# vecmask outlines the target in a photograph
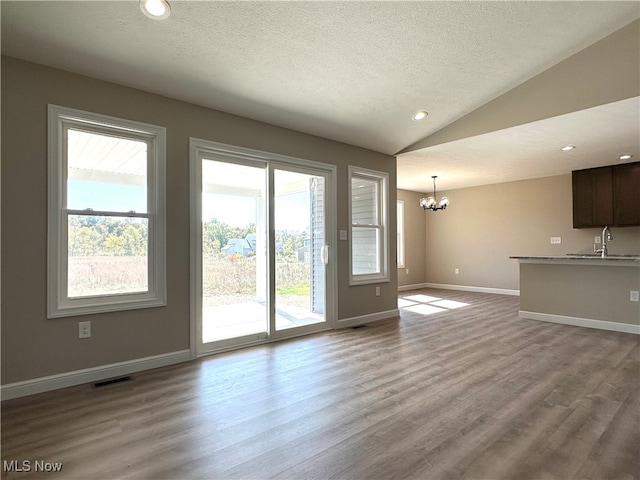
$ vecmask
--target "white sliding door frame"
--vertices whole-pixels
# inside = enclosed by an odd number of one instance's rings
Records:
[[[327,204],[325,227],[325,241],[328,248],[328,259],[325,283],[326,289],[325,322],[317,326],[302,327],[278,332],[271,328],[267,338],[253,343],[264,343],[306,334],[324,329],[336,328],[337,322],[337,222],[336,166],[308,160],[291,157],[190,137],[190,344],[191,358],[240,347],[245,345],[236,345],[203,353],[197,352],[202,340],[198,325],[202,316],[202,224],[202,159],[207,156],[236,163],[255,166],[266,165],[268,173],[267,195],[268,221],[268,265],[275,265],[273,242],[275,233],[273,223],[274,208],[270,198],[274,189],[273,178],[275,169],[282,169],[296,172],[313,174],[321,172],[325,178],[325,196]],[[268,280],[270,285],[269,314],[271,327],[273,323],[272,315],[275,308],[275,274],[271,272]]]

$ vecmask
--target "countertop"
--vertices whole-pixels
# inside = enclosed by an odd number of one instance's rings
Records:
[[[567,255],[519,256],[510,256],[509,258],[518,260],[522,263],[558,263],[578,265],[597,265],[620,266],[640,266],[640,256],[628,255],[618,255],[612,254],[606,257],[587,254],[569,254]]]

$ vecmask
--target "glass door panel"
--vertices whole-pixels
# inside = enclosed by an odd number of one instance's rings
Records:
[[[280,331],[325,322],[325,280],[326,274],[325,203],[325,178],[322,174],[316,175],[274,168],[274,194],[273,198],[275,251],[275,330]]]
[[[259,340],[267,337],[268,325],[267,251],[266,188],[267,168],[203,159],[202,166],[202,300],[201,344],[212,344],[213,348]]]

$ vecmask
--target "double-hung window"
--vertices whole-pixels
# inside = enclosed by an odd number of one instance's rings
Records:
[[[165,128],[51,105],[49,109],[49,199],[48,229],[48,318],[159,306],[166,305],[165,255]]]
[[[350,285],[384,282],[389,280],[388,229],[388,174],[358,167],[350,166],[349,171],[350,200],[349,204],[350,226],[350,257],[351,261],[350,278]]]

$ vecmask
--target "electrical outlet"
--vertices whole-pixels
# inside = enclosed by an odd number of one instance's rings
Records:
[[[406,271],[406,275],[410,274],[409,273],[409,269],[407,267]]]
[[[550,237],[550,244],[561,244],[561,237]]]
[[[81,339],[86,338],[90,338],[91,336],[91,323],[90,321],[86,321],[84,322],[79,322],[78,326],[79,328],[79,338]]]
[[[594,239],[594,243],[598,244],[601,243],[601,237],[599,236],[595,236]]]
[[[455,268],[454,271],[454,272],[457,276],[459,273],[459,268]]]
[[[630,291],[630,301],[635,302],[639,302],[640,300],[640,292],[638,291]]]
[[[375,291],[376,296],[380,296],[380,287],[378,286],[376,286]]]

